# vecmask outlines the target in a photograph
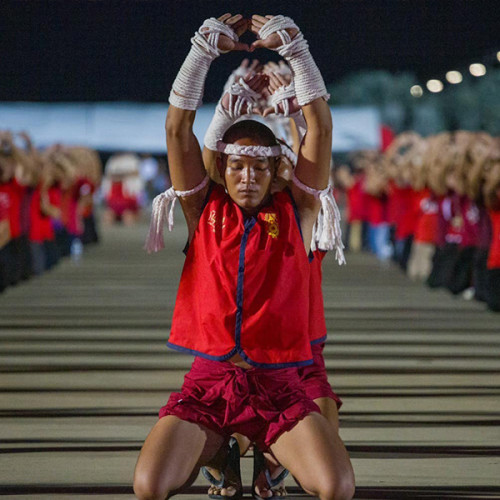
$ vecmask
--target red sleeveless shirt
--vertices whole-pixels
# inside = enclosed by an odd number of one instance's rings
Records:
[[[327,336],[327,332],[324,309],[324,302],[322,290],[322,262],[327,252],[320,250],[313,251],[314,258],[310,264],[310,286],[309,337],[312,345],[325,342]]]
[[[229,197],[221,186],[214,186],[211,192],[188,250],[179,286],[168,345],[174,349],[215,360],[224,361],[237,354],[254,367],[279,368],[312,364],[309,334],[309,290],[310,268],[292,198],[288,192],[274,194],[269,204],[253,217],[245,218],[241,210]]]

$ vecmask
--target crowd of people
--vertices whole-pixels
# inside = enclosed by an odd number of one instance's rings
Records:
[[[491,311],[500,311],[500,139],[483,132],[456,131],[424,138],[411,131],[397,136],[384,152],[362,152],[353,157],[351,166],[341,165],[335,173],[337,187],[346,193],[348,229],[346,241],[349,251],[370,250],[383,260],[394,259],[411,279],[425,281],[430,288],[446,287],[453,294],[484,301]]]
[[[0,293],[7,288],[53,268],[61,258],[71,255],[79,259],[84,245],[97,243],[98,237],[94,215],[94,193],[100,184],[102,168],[99,156],[95,151],[82,147],[67,147],[55,145],[42,150],[36,148],[26,133],[13,134],[9,131],[0,131]]]

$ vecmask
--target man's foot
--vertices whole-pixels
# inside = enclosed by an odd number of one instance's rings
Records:
[[[237,441],[231,438],[228,447],[226,456],[224,457],[225,465],[223,465],[223,471],[213,467],[202,467],[201,471],[204,476],[211,484],[208,491],[208,498],[215,500],[229,500],[227,499],[237,500],[241,498],[242,494],[242,487],[240,471],[240,456],[239,447]]]
[[[222,475],[220,470],[208,467],[203,467],[202,472],[205,477],[211,484],[208,490],[208,497],[215,500],[238,498],[237,494],[241,495],[241,484],[239,484],[237,480],[231,479],[226,474]]]
[[[276,465],[267,460],[260,450],[254,447],[254,471],[252,487],[252,494],[255,498],[264,499],[284,498],[288,496],[284,484],[284,480],[289,472],[280,465]]]

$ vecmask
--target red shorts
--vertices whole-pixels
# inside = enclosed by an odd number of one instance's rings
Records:
[[[320,398],[329,398],[335,400],[338,410],[341,406],[342,402],[340,398],[332,389],[328,381],[323,354],[322,354],[325,343],[311,345],[313,356],[313,364],[308,366],[302,367],[298,369],[304,389],[308,397],[313,400]]]
[[[172,393],[167,404],[159,411],[159,416],[173,415],[183,420],[202,425],[227,438],[234,433],[244,434],[263,451],[267,450],[278,438],[281,434],[291,429],[308,414],[314,412],[320,413],[319,408],[305,393],[296,368],[273,369],[253,368],[246,370],[228,362],[211,361],[196,356],[190,371],[186,375],[180,393]]]

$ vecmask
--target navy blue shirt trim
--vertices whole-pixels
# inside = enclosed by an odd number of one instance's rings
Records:
[[[295,367],[300,367],[307,366],[313,364],[313,359],[298,362],[278,363],[259,363],[254,361],[240,348],[238,351],[238,353],[243,359],[245,361],[249,364],[255,367],[262,368],[268,368],[275,369]]]
[[[235,355],[237,351],[236,347],[232,349],[229,353],[222,356],[215,356],[204,353],[199,351],[186,348],[172,343],[168,340],[167,346],[174,350],[178,351],[183,353],[201,357],[209,360],[218,361],[226,361]]]
[[[197,356],[209,360],[222,362],[227,361],[236,354],[240,355],[244,361],[255,367],[262,368],[276,369],[307,366],[313,364],[313,359],[299,362],[279,363],[274,364],[260,363],[255,362],[246,355],[242,349],[233,348],[228,354],[221,356],[213,356],[199,351],[186,348],[172,343],[168,340],[167,346],[172,349],[182,353]]]
[[[256,218],[252,217],[245,220],[244,225],[244,232],[241,240],[239,256],[238,272],[237,281],[236,302],[237,308],[235,330],[235,339],[236,347],[239,351],[241,347],[241,333],[243,309],[244,276],[245,264],[245,254],[248,237],[250,232],[257,222]]]
[[[326,341],[327,337],[326,333],[324,336],[320,338],[310,342],[311,345],[314,345],[322,343]]]

